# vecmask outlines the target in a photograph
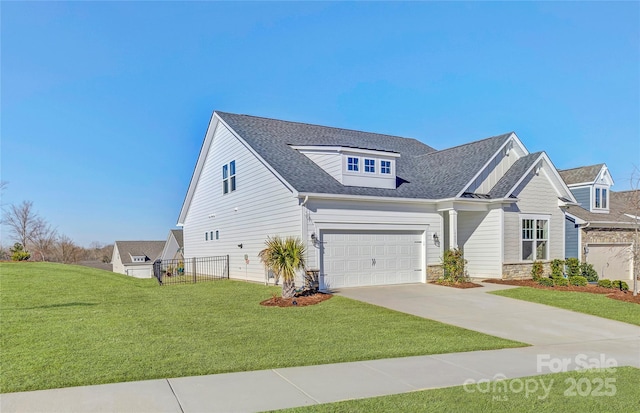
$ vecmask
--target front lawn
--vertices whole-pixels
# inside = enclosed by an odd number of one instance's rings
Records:
[[[516,347],[524,344],[479,333],[336,296],[318,305],[299,308],[262,307],[258,303],[270,297],[277,288],[244,282],[223,280],[190,285],[158,286],[155,280],[142,280],[91,268],[47,263],[0,263],[0,392],[10,392],[149,379],[185,376],[420,355]]]
[[[401,412],[573,412],[639,412],[640,408],[637,385],[640,381],[640,369],[629,367],[619,367],[613,372],[598,370],[552,374],[507,380],[503,382],[485,383],[406,393],[394,395],[324,404],[284,410],[282,412],[298,413]]]
[[[557,291],[527,287],[521,287],[512,289],[502,290],[491,292],[493,294],[548,305],[619,321],[637,325],[640,325],[640,308],[638,304],[610,299],[603,295],[581,292],[561,291]]]

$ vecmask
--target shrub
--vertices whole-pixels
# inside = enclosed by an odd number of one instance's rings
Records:
[[[612,288],[612,284],[611,280],[606,279],[602,279],[597,281],[597,285],[600,287],[607,288]]]
[[[564,260],[556,259],[554,259],[551,263],[551,278],[556,279],[560,278],[564,278],[563,276],[564,264]]]
[[[571,285],[578,286],[586,286],[588,283],[586,278],[582,276],[577,275],[569,278],[569,282]]]
[[[467,276],[465,267],[468,261],[464,259],[462,250],[457,248],[455,249],[451,249],[444,252],[443,259],[444,280],[455,282],[466,281],[468,277]]]
[[[580,261],[576,258],[567,258],[565,262],[567,270],[567,274],[570,278],[576,276],[582,276],[582,273],[580,267]]]
[[[555,286],[568,286],[569,284],[569,280],[565,278],[561,277],[553,279],[553,281]]]
[[[620,289],[622,291],[627,291],[629,290],[629,286],[628,285],[625,281],[617,280],[613,280],[612,283],[612,288]]]
[[[533,263],[531,272],[532,278],[535,281],[540,281],[542,278],[544,271],[543,264],[542,262],[537,260]]]
[[[554,280],[553,280],[550,278],[541,278],[538,282],[540,285],[549,287],[553,287],[554,285]]]
[[[599,278],[597,273],[591,264],[585,262],[580,265],[581,275],[585,277],[589,282],[594,282],[598,281],[598,277]]]
[[[30,252],[26,251],[21,243],[15,243],[13,247],[11,249],[10,247],[11,259],[13,261],[24,261],[28,260],[31,256]]]

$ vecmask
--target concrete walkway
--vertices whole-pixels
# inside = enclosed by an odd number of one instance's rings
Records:
[[[536,304],[485,294],[489,291],[504,287],[490,284],[483,288],[463,290],[422,284],[414,285],[344,289],[339,294],[386,307],[502,337],[532,343],[531,347],[368,361],[201,376],[5,394],[0,395],[0,412],[14,412],[252,412],[398,393],[416,390],[460,385],[469,380],[512,378],[553,372],[563,359],[568,370],[574,370],[580,362],[588,362],[591,366],[604,360],[615,362],[619,366],[632,366],[640,368],[640,327]]]

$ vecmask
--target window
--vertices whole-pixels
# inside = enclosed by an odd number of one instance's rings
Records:
[[[543,260],[548,259],[548,248],[549,240],[548,229],[549,223],[548,219],[543,219],[525,218],[521,220],[521,234],[522,260],[528,261]]]
[[[213,240],[214,239],[213,232],[212,230],[210,233],[210,240]]]
[[[381,173],[384,174],[390,174],[391,172],[391,161],[387,161],[383,160],[381,162]]]
[[[602,209],[606,209],[608,208],[607,189],[605,188],[600,188],[596,187],[595,190],[595,208]]]
[[[364,162],[364,171],[368,173],[375,173],[375,160],[373,159],[365,159]]]
[[[218,240],[219,240],[219,232],[217,229],[215,232],[215,239]]]
[[[223,189],[223,194],[228,194],[226,193],[232,192],[236,190],[236,171],[235,160],[227,164],[223,165],[222,169]]]
[[[205,241],[208,241],[208,232],[205,232]]]
[[[347,170],[350,171],[359,171],[359,158],[355,157],[348,157],[347,162]]]

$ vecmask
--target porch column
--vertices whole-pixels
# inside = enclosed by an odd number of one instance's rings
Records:
[[[448,211],[449,225],[449,249],[453,249],[458,248],[457,237],[457,220],[458,212],[452,209]]]

